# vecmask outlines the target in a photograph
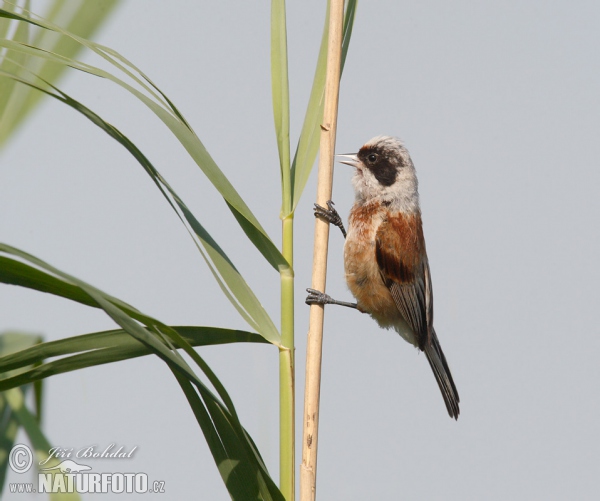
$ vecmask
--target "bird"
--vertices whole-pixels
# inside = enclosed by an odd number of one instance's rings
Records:
[[[377,136],[365,143],[356,154],[337,155],[345,159],[340,162],[353,167],[355,171],[352,181],[355,192],[355,200],[350,212],[347,233],[340,217],[331,200],[327,202],[327,208],[315,204],[314,212],[316,216],[340,228],[345,238],[344,251],[344,266],[346,282],[357,303],[339,301],[319,290],[307,289],[306,304],[334,304],[354,308],[371,316],[382,328],[393,329],[406,341],[425,353],[443,397],[450,418],[458,419],[460,398],[433,325],[433,298],[431,276],[423,232],[416,171],[409,152],[398,138],[389,136]]]

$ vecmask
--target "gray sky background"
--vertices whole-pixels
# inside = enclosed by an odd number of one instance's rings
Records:
[[[600,91],[600,3],[589,1],[463,2],[361,1],[342,83],[337,152],[356,151],[367,139],[380,134],[401,136],[410,151],[419,176],[422,209],[435,295],[435,325],[462,398],[459,422],[449,419],[426,359],[392,332],[380,330],[370,318],[349,310],[330,308],[326,311],[318,482],[318,499],[513,500],[598,499],[600,399],[598,258]],[[122,147],[72,110],[48,100],[0,155],[0,240],[27,251],[170,324],[247,328],[221,293],[186,232],[143,170]],[[280,241],[278,161],[271,108],[269,2],[165,2],[126,0],[95,39],[121,52],[152,78],[180,108],[215,159],[276,242]],[[115,444],[139,448],[130,461],[89,461],[95,471],[142,471],[167,484],[164,499],[229,499],[199,428],[174,378],[161,360],[149,357],[59,376],[46,381],[45,430],[52,443],[64,447]],[[61,86],[127,134],[165,176],[234,261],[278,324],[279,278],[248,243],[220,197],[164,126],[138,101],[112,84],[72,71]],[[256,440],[274,477],[278,479],[277,352],[273,347],[240,345],[205,349],[201,352],[230,391],[242,421]],[[43,294],[2,286],[0,330],[17,328],[55,339],[114,327],[103,313]],[[308,1],[288,4],[292,145],[296,143],[310,89],[323,24],[324,2]],[[308,308],[302,303],[311,278],[314,172],[296,215],[297,373],[298,423],[301,417]],[[342,236],[332,231],[328,291],[336,298],[349,299],[342,272]],[[352,205],[351,169],[340,164],[334,179],[334,201],[344,218]]]

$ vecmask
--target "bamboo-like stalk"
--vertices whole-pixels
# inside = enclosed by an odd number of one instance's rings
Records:
[[[324,307],[320,305],[312,305],[310,309],[309,328],[307,346],[305,396],[303,422],[302,462],[300,472],[300,501],[314,501],[316,496],[316,484],[319,407]],[[344,0],[330,0],[330,7],[327,69],[323,120],[321,126],[320,148],[317,193],[317,203],[323,206],[332,198],[333,162],[335,146],[342,46]],[[329,228],[329,224],[316,217],[315,228],[312,281],[312,288],[325,292]]]

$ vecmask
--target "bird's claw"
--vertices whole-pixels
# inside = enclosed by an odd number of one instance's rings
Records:
[[[326,221],[335,226],[339,227],[344,235],[346,237],[346,232],[344,227],[343,222],[338,212],[334,207],[334,203],[329,199],[326,203],[328,208],[327,209],[318,204],[314,203],[314,215]]]
[[[311,305],[315,304],[320,305],[330,304],[334,300],[328,295],[315,289],[307,288],[308,295],[305,301],[306,304]]]
[[[318,204],[314,203],[314,213],[315,217],[319,217],[334,225],[339,226],[342,222],[341,218],[338,212],[334,207],[334,203],[330,200],[326,202],[328,209],[325,208]]]

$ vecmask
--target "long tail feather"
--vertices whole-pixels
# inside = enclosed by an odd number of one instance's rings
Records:
[[[433,330],[430,344],[424,350],[430,365],[432,369],[441,392],[450,417],[457,419],[460,412],[459,405],[460,399],[444,354],[439,343],[435,330]]]

